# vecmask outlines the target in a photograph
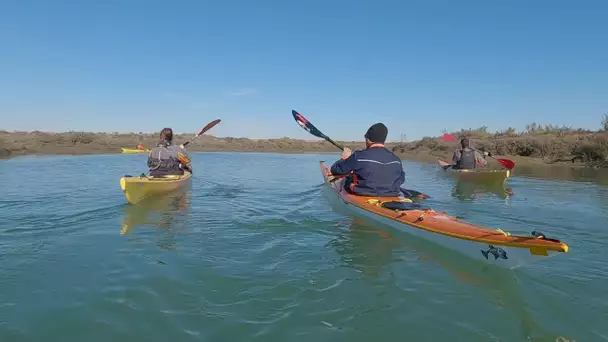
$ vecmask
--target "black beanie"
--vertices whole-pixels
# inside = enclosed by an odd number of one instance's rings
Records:
[[[380,123],[376,123],[369,128],[364,137],[368,139],[372,142],[377,143],[384,143],[387,137],[388,131],[387,127],[384,124]]]

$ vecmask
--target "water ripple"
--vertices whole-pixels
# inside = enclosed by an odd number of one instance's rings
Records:
[[[122,340],[282,340],[299,341],[322,340],[377,341],[408,340],[554,340],[562,335],[572,340],[601,340],[608,334],[602,323],[608,302],[603,296],[608,270],[602,242],[608,238],[606,190],[598,185],[516,178],[508,181],[516,195],[505,199],[490,191],[480,191],[468,197],[433,166],[406,162],[407,186],[431,194],[428,204],[449,214],[462,216],[471,222],[527,234],[536,229],[570,244],[572,252],[514,272],[485,267],[460,255],[411,236],[333,212],[321,192],[318,159],[334,160],[338,155],[270,155],[266,154],[194,153],[195,168],[205,171],[195,175],[192,188],[176,201],[156,201],[158,208],[144,209],[126,205],[118,184],[118,175],[145,171],[144,156],[103,156],[31,158],[3,163],[0,187],[6,192],[0,204],[0,341],[36,340],[87,341]],[[98,174],[75,181],[71,174],[85,174],[94,168]],[[59,173],[42,177],[39,170],[42,165]],[[120,235],[125,221],[133,226],[128,233]],[[25,176],[33,180],[25,185],[16,181]]]

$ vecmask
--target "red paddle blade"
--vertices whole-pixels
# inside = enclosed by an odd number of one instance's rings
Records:
[[[214,127],[216,125],[220,123],[222,121],[219,119],[217,119],[207,124],[197,135],[198,136],[203,134],[207,131]]]
[[[496,160],[506,168],[508,169],[512,169],[515,167],[515,163],[511,160],[505,159],[501,159],[497,158]]]
[[[442,140],[448,142],[456,142],[457,140],[454,136],[448,133],[444,133],[440,138]]]

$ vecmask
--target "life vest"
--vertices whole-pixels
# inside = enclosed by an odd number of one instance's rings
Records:
[[[456,165],[457,170],[458,169],[475,169],[477,164],[476,161],[475,151],[471,149],[464,149],[460,150],[461,153],[460,158]]]
[[[151,150],[149,155],[147,164],[149,168],[150,176],[175,175],[181,175],[184,173],[179,158],[179,146],[174,146],[168,143],[161,143]]]

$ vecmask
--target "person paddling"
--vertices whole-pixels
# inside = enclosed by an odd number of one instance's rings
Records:
[[[490,154],[484,150],[483,155],[478,151],[471,148],[469,140],[465,138],[461,140],[461,149],[455,151],[452,159],[455,164],[451,167],[454,169],[475,169],[479,166],[483,166],[487,165],[487,161],[484,157]]]
[[[190,159],[185,149],[172,144],[173,140],[173,132],[171,128],[164,128],[160,133],[160,137],[158,145],[150,151],[147,163],[149,170],[151,176],[183,175],[185,170],[192,173],[192,167]]]
[[[353,152],[348,148],[344,148],[341,159],[335,162],[330,169],[331,174],[335,176],[344,175],[349,175],[345,183],[345,189],[351,193],[358,195],[382,197],[395,197],[400,195],[400,187],[405,180],[405,175],[400,158],[384,147],[384,145],[388,132],[387,127],[382,123],[376,123],[370,127],[365,135],[366,149]]]

